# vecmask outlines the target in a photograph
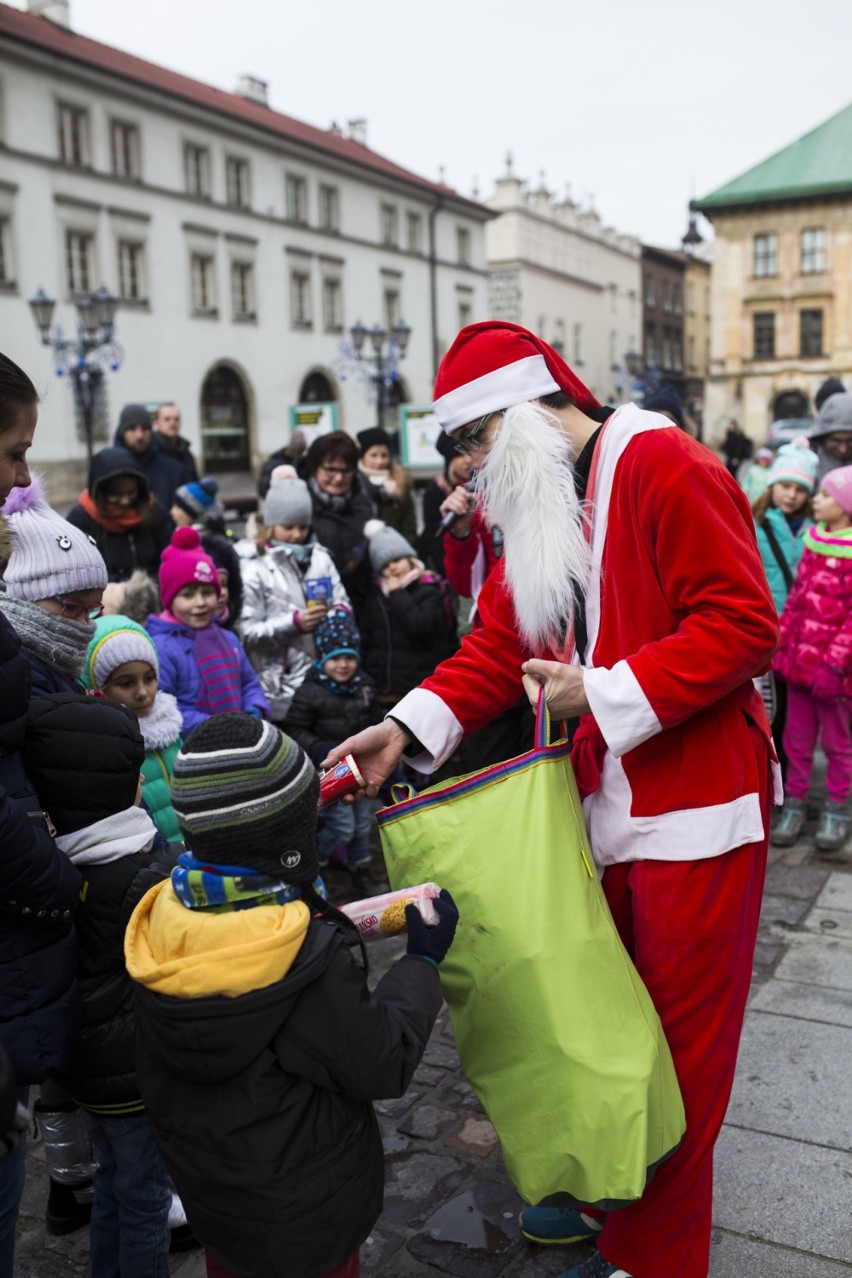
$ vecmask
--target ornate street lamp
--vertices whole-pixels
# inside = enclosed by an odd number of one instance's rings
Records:
[[[105,369],[118,371],[123,353],[115,338],[115,316],[118,300],[105,286],[93,293],[87,291],[76,299],[76,337],[65,338],[59,325],[50,331],[56,302],[40,287],[29,303],[43,345],[51,346],[56,360],[56,376],[68,375],[72,383],[76,410],[82,423],[88,461],[92,461],[95,416],[100,403]]]
[[[398,364],[405,358],[412,330],[401,318],[388,330],[376,322],[370,329],[359,320],[350,329],[350,341],[341,343],[339,348],[340,354],[334,365],[335,371],[343,382],[353,370],[361,376],[369,400],[375,395],[377,426],[382,427],[388,389],[398,380]],[[366,349],[368,337],[372,351]]]

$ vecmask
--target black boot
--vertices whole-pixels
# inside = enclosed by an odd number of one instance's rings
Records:
[[[47,1233],[54,1236],[62,1236],[88,1225],[91,1215],[91,1183],[77,1187],[63,1184],[50,1178],[49,1193],[45,1217]],[[75,1187],[82,1196],[79,1202],[75,1193]],[[89,1195],[88,1201],[83,1200],[84,1193]]]

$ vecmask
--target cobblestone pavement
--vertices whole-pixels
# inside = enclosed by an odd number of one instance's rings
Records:
[[[377,1104],[387,1157],[385,1209],[362,1252],[363,1278],[422,1278],[437,1273],[462,1278],[553,1278],[590,1253],[585,1247],[549,1249],[530,1247],[521,1240],[515,1220],[521,1204],[506,1175],[497,1139],[462,1074],[445,1008],[411,1086],[404,1098]],[[852,874],[852,846],[839,856],[823,857],[814,851],[812,821],[802,841],[790,850],[771,849],[754,975],[754,993],[769,981],[795,935],[800,934],[817,897],[832,872]],[[42,1153],[36,1141],[29,1154],[27,1187],[21,1213],[16,1274],[28,1278],[56,1278],[87,1273],[88,1241],[85,1229],[64,1238],[48,1238],[44,1229],[46,1178]],[[725,1259],[734,1250],[744,1260],[754,1235],[739,1236],[716,1228],[710,1278],[723,1278],[746,1270]],[[788,1268],[772,1263],[772,1278],[828,1278],[852,1272],[852,1263],[827,1264],[797,1253]],[[399,939],[372,944],[370,954],[376,979],[405,948]],[[172,1257],[172,1273],[185,1278],[204,1278],[203,1254],[198,1250]],[[374,857],[371,892],[386,891],[379,854]],[[337,902],[347,899],[345,883],[331,880],[330,891]],[[770,1270],[750,1266],[756,1278]]]

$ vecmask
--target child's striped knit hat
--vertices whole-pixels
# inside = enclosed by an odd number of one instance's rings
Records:
[[[101,689],[118,667],[129,662],[142,661],[148,663],[159,676],[159,667],[157,650],[151,637],[143,627],[129,617],[121,615],[107,615],[96,620],[94,636],[88,646],[85,665],[80,680],[87,689]]]
[[[319,784],[317,772],[300,746],[271,723],[245,713],[227,713],[211,717],[191,731],[175,760],[170,797],[188,848],[198,860],[255,870],[295,884],[312,884],[318,874],[316,843]]]

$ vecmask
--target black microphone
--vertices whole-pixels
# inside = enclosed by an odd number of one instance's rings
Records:
[[[446,532],[450,530],[456,521],[460,516],[454,511],[448,511],[442,518],[435,534],[436,538],[442,537]],[[476,480],[474,476],[468,483],[463,486],[466,492],[471,493],[475,492]]]

